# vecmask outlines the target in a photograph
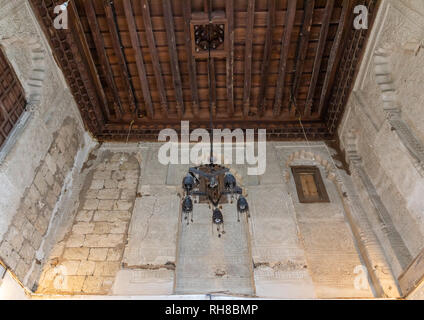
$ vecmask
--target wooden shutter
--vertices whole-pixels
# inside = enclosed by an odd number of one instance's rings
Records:
[[[9,135],[25,109],[26,103],[24,90],[12,67],[4,53],[0,47],[0,147],[3,145]]]

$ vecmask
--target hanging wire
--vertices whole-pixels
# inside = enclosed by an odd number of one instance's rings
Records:
[[[304,137],[307,143],[308,148],[314,160],[315,160],[315,156],[313,152],[312,153],[312,148],[309,140],[306,133],[302,120],[302,116],[300,111],[297,106],[296,99],[293,94],[293,92],[290,92],[290,99],[291,105],[293,105],[295,109],[295,110],[299,115],[299,116],[298,120],[303,132]]]
[[[208,28],[208,59],[207,63],[208,81],[208,85],[209,89],[208,91],[209,99],[210,125],[210,162],[212,165],[214,161],[213,154],[213,137],[212,133],[213,129],[212,100],[211,76],[210,72],[211,72],[210,68],[211,58],[211,46],[212,22],[211,16],[212,8],[212,1],[210,0],[208,2],[209,6],[208,11],[208,21],[209,19]]]
[[[129,138],[132,128],[133,124],[134,124],[134,120],[132,120],[130,124],[126,140],[125,145],[126,146],[128,144]],[[124,152],[122,152],[120,160],[120,165],[122,165],[125,160],[126,160],[124,156]]]

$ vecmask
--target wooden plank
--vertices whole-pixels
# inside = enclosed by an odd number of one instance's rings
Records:
[[[304,114],[310,116],[317,83],[321,68],[321,65],[326,44],[327,40],[330,21],[332,14],[334,6],[334,0],[328,0],[326,4],[324,18],[323,23],[320,34],[318,48],[315,57],[314,65],[311,82],[309,88],[308,94],[305,107]]]
[[[123,112],[121,100],[118,92],[116,84],[113,77],[113,74],[105,49],[104,41],[99,28],[95,11],[93,5],[91,1],[84,1],[84,5],[87,18],[96,49],[97,54],[98,54],[103,71],[106,78],[107,85],[111,89],[114,100],[114,108],[117,118],[121,118]]]
[[[288,9],[286,15],[284,32],[283,32],[281,53],[280,57],[279,74],[276,87],[274,105],[273,112],[274,116],[279,116],[281,112],[282,103],[283,97],[283,93],[284,83],[286,72],[287,61],[290,44],[290,41],[294,23],[296,11],[296,0],[288,0]]]
[[[154,118],[154,107],[152,102],[151,95],[147,78],[146,67],[145,69],[143,54],[140,46],[140,42],[137,31],[131,0],[124,0],[123,2],[125,14],[127,22],[131,40],[132,47],[135,53],[136,64],[140,83],[146,108],[146,111],[149,118]]]
[[[273,30],[275,22],[275,0],[268,0],[267,23],[267,29],[265,39],[263,58],[261,68],[261,73],[260,88],[258,102],[258,114],[261,118],[264,113],[264,106],[266,102],[266,98],[265,94],[268,82],[269,74],[269,65],[271,57],[272,51],[272,38]]]
[[[175,35],[173,15],[172,8],[171,0],[163,0],[163,7],[167,37],[168,41],[169,49],[170,61],[172,73],[174,87],[177,104],[177,112],[180,117],[184,114],[185,110],[184,106],[182,89],[182,85],[177,52]]]
[[[309,44],[309,40],[310,32],[312,24],[313,13],[315,4],[315,0],[304,0],[305,5],[304,16],[303,24],[300,36],[297,58],[296,63],[295,76],[292,87],[291,97],[290,112],[291,116],[295,115],[297,110],[301,116],[301,110],[296,109],[298,108],[296,101],[298,94],[300,83],[302,76],[304,68],[304,64]],[[326,34],[325,38],[320,40],[320,45],[322,40],[325,46]],[[313,74],[319,74],[319,69],[317,73],[314,68]],[[334,3],[334,0],[330,0],[326,3]],[[321,54],[322,57],[322,51]]]
[[[111,35],[114,52],[119,62],[120,68],[121,77],[125,86],[129,99],[130,107],[128,111],[131,113],[137,111],[137,105],[135,96],[133,86],[130,80],[131,79],[123,49],[118,29],[117,27],[115,14],[113,4],[112,2],[106,1],[104,5],[108,27]]]
[[[318,114],[321,115],[326,97],[329,90],[331,76],[334,71],[334,68],[336,64],[336,60],[340,45],[341,45],[344,31],[346,22],[348,21],[348,13],[350,12],[349,7],[349,0],[343,0],[343,6],[341,15],[336,35],[331,51],[328,63],[327,70],[325,77],[323,86],[322,88],[320,100],[318,108]],[[311,108],[308,109],[308,114],[311,114]]]
[[[255,0],[248,0],[248,6],[247,13],[248,11],[247,20],[246,34],[245,47],[244,70],[244,83],[243,106],[243,113],[244,117],[247,117],[249,113],[250,103],[251,86],[252,68],[252,51],[254,19],[255,5]]]
[[[76,37],[82,50],[82,54],[84,55],[89,69],[90,75],[94,83],[96,90],[100,97],[103,105],[103,110],[106,114],[106,118],[109,119],[111,118],[108,101],[99,77],[98,72],[95,66],[91,52],[87,43],[87,40],[76,8],[74,2],[70,2],[70,5],[68,9],[70,14],[69,15],[71,21],[74,27],[74,33],[73,33]]]
[[[147,0],[141,0],[141,4],[143,21],[146,33],[146,37],[152,62],[154,72],[156,79],[157,88],[159,92],[161,107],[165,114],[169,117],[169,113],[167,99],[165,89],[159,58],[152,27],[150,12],[149,4]]]
[[[234,0],[226,0],[226,13],[228,32],[228,39],[225,41],[228,41],[228,52],[226,62],[226,68],[227,100],[227,108],[229,115],[234,114]]]
[[[199,113],[200,109],[198,92],[197,81],[196,63],[194,58],[192,54],[192,47],[190,31],[191,9],[191,0],[182,0],[182,8],[184,20],[184,26],[185,44],[187,60],[188,69],[190,82],[191,95],[192,103],[192,112],[196,115]]]
[[[210,58],[209,60],[208,58],[209,64],[209,80],[210,96],[210,100],[212,111],[212,116],[215,117],[216,115],[216,81],[215,64],[215,60],[214,58]]]
[[[424,281],[424,250],[422,250],[406,269],[398,278],[402,294],[405,297],[411,293],[415,289]]]

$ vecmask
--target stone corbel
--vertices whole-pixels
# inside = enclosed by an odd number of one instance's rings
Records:
[[[392,51],[386,48],[381,48],[375,51],[374,60],[376,81],[380,88],[382,93],[381,95],[383,102],[383,108],[386,114],[387,120],[412,158],[414,167],[416,168],[421,177],[424,177],[424,145],[415,135],[409,126],[402,118],[401,109],[401,105],[398,100],[396,88],[392,73],[390,62],[390,55]]]

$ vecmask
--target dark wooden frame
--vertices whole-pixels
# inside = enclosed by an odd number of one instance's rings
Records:
[[[7,140],[7,139],[13,130],[16,124],[25,110],[27,102],[25,98],[25,94],[24,89],[13,67],[0,46],[0,70],[4,69],[0,76],[0,148]]]
[[[319,168],[314,166],[295,166],[291,168],[299,200],[300,203],[326,203],[330,202]],[[314,181],[316,185],[319,196],[319,199],[311,199],[305,196],[303,192],[302,185],[300,179],[300,174],[312,174],[314,178]]]

